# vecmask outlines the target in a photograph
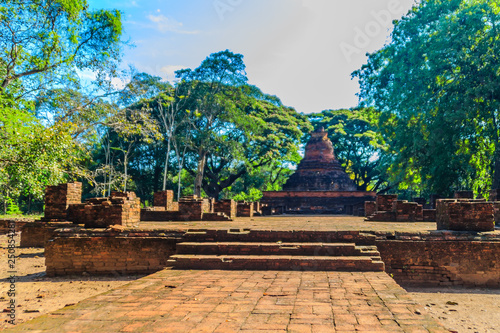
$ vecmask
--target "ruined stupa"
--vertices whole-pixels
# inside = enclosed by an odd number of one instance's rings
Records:
[[[335,156],[332,143],[323,128],[319,129],[311,133],[311,137],[305,148],[305,154],[296,171],[287,181],[283,187],[283,191],[270,191],[264,192],[261,202],[267,206],[266,212],[270,214],[289,213],[298,213],[349,214],[362,215],[365,201],[372,201],[376,196],[376,192],[357,191],[357,187],[344,170]]]
[[[311,133],[311,137],[305,148],[305,156],[299,164],[295,173],[291,176],[283,187],[283,191],[356,191],[357,187],[346,173],[341,166],[340,162],[336,159],[333,146],[326,133],[322,127]]]

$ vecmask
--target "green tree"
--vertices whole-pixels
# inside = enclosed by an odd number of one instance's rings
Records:
[[[484,193],[490,186],[500,188],[500,126],[499,122],[500,78],[500,34],[498,29],[500,22],[500,0],[446,0],[424,0],[394,25],[391,42],[380,50],[369,55],[367,64],[352,74],[359,78],[361,89],[360,98],[364,104],[374,106],[381,111],[381,130],[393,152],[390,162],[393,180],[401,181],[402,187],[420,183],[423,189],[447,196],[453,189],[472,188],[478,193]]]
[[[239,111],[233,102],[234,95],[238,93],[238,88],[246,83],[247,79],[242,55],[233,53],[227,50],[212,54],[205,59],[198,68],[181,70],[176,72],[177,78],[181,79],[180,94],[189,98],[189,106],[191,113],[191,122],[196,134],[192,141],[198,157],[197,167],[194,188],[194,194],[200,196],[202,187],[207,155],[210,150],[216,148],[217,143],[213,135],[223,128],[223,124],[232,120]]]
[[[113,76],[119,59],[121,28],[120,13],[116,11],[90,11],[85,0],[59,0],[51,1],[29,0],[25,1],[0,1],[0,194],[3,198],[16,197],[21,194],[41,198],[45,186],[67,180],[82,175],[81,163],[86,154],[77,138],[87,130],[79,126],[94,120],[96,108],[88,112],[89,100],[78,91],[81,87],[77,78],[80,71],[90,71],[96,74],[98,83],[104,88],[104,79]],[[54,112],[42,120],[35,117],[46,111]]]
[[[211,197],[218,198],[223,189],[233,184],[236,180],[255,169],[270,165],[278,167],[287,164],[296,163],[300,158],[298,153],[300,141],[304,132],[308,131],[311,127],[306,117],[297,113],[294,109],[282,105],[281,101],[275,97],[264,94],[255,87],[247,86],[244,90],[244,96],[238,101],[234,101],[242,108],[243,114],[224,126],[229,130],[222,133],[215,138],[217,144],[215,149],[211,150],[207,156],[208,160],[205,170],[205,178],[203,184],[204,191]]]
[[[309,117],[312,123],[315,128],[324,127],[328,132],[329,137],[335,148],[335,154],[348,174],[353,174],[353,179],[359,190],[364,191],[370,190],[377,191],[381,190],[381,186],[385,184],[385,179],[381,175],[380,166],[381,156],[386,148],[382,137],[378,128],[379,112],[372,108],[359,108],[361,109],[343,110],[325,110],[318,114],[311,114]]]
[[[54,85],[66,84],[77,79],[75,69],[93,71],[99,79],[115,72],[120,55],[121,17],[119,11],[108,11],[104,10],[90,11],[85,0],[36,0],[20,1],[2,0],[0,6],[0,91],[4,93],[18,80],[22,80],[23,89],[17,91],[15,98],[20,98],[29,94]]]

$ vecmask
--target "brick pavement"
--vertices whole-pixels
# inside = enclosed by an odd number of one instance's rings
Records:
[[[96,296],[20,325],[5,332],[173,332],[330,332],[448,332],[384,272],[322,272],[274,271],[187,271],[166,269],[100,295]]]

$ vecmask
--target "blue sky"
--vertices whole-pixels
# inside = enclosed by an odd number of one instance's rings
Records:
[[[132,65],[140,71],[172,80],[174,71],[181,68],[196,68],[209,54],[227,49],[244,55],[249,83],[257,86],[267,93],[278,96],[285,104],[305,113],[319,112],[325,109],[349,108],[357,105],[356,93],[359,89],[358,83],[349,76],[351,72],[361,67],[366,60],[365,52],[372,52],[380,48],[388,41],[392,19],[398,19],[410,9],[415,0],[161,0],[89,0],[91,8],[117,9],[123,12],[125,40],[129,40],[135,47],[125,47],[123,62],[124,66]]]

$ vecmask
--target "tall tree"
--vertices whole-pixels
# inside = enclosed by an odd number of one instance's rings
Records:
[[[89,10],[86,0],[38,0],[16,1],[5,0],[0,2],[0,171],[1,191],[40,197],[45,186],[66,180],[81,174],[80,162],[84,155],[76,139],[82,129],[78,128],[87,115],[92,117],[92,113],[69,107],[73,99],[81,106],[86,104],[85,98],[74,89],[80,89],[78,71],[90,71],[95,73],[99,83],[114,74],[120,55],[121,18],[118,11]],[[36,119],[35,106],[49,106],[49,99],[53,100],[52,111],[63,105],[74,112],[63,115],[54,113],[43,121]],[[35,99],[45,93],[45,102],[36,105]]]
[[[217,148],[208,152],[205,170],[206,176],[202,184],[204,190],[210,197],[219,198],[221,191],[230,186],[238,179],[255,169],[271,165],[278,167],[288,164],[298,162],[299,158],[298,152],[300,141],[304,132],[310,131],[311,127],[306,117],[297,113],[293,108],[284,106],[278,98],[264,94],[254,86],[246,86],[242,88],[243,94],[233,101],[242,109],[240,116],[224,126],[227,130],[214,137]]]
[[[352,74],[359,78],[361,88],[360,99],[367,105],[372,105],[381,111],[381,129],[393,151],[391,170],[394,176],[407,184],[417,180],[430,191],[445,195],[453,189],[472,186],[477,193],[485,192],[489,186],[500,187],[500,126],[499,122],[500,82],[500,32],[500,1],[496,0],[424,0],[394,25],[391,42],[380,50],[369,55],[367,64]]]
[[[228,50],[212,54],[203,61],[199,67],[193,70],[185,69],[176,72],[177,78],[181,79],[181,95],[189,95],[190,100],[192,125],[196,130],[197,134],[193,141],[196,145],[198,159],[194,190],[195,195],[201,196],[202,185],[207,155],[209,151],[215,147],[216,142],[213,135],[221,129],[221,124],[233,118],[236,110],[231,98],[237,88],[246,83],[247,79],[242,55],[233,53]]]

